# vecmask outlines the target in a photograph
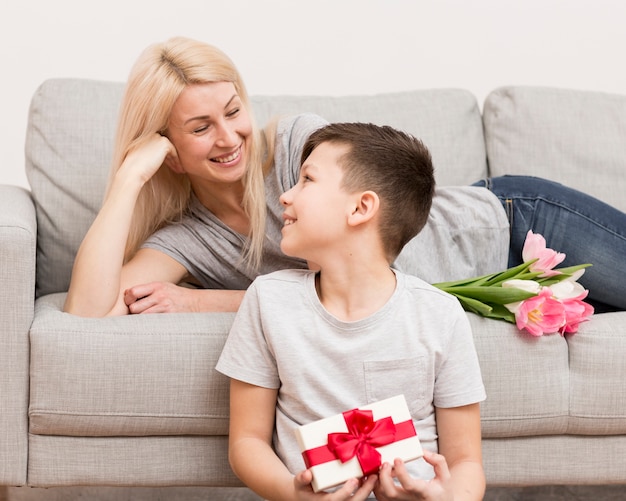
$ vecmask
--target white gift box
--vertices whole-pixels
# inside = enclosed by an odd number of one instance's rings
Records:
[[[399,458],[406,462],[417,459],[423,456],[422,448],[416,433],[404,396],[397,396],[364,406],[327,418],[301,426],[296,429],[296,436],[306,465],[313,473],[312,487],[315,492],[328,489],[343,483],[351,478],[359,478],[378,470],[379,466],[385,462],[393,463],[394,458]],[[370,471],[363,471],[362,462]],[[338,459],[343,455],[344,461]]]

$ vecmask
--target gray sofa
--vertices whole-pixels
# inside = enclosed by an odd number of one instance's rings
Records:
[[[74,254],[101,203],[122,83],[68,79],[46,80],[34,95],[30,111],[25,152],[30,191],[13,186],[0,186],[0,284],[0,484],[37,486],[94,485],[162,486],[173,485],[240,486],[227,463],[228,384],[213,368],[233,318],[232,314],[176,314],[97,319],[76,318],[61,311]],[[509,324],[470,315],[488,396],[482,408],[485,471],[489,485],[588,484],[626,483],[626,313],[596,314],[575,336],[531,338]],[[547,88],[511,87],[496,89],[485,101],[482,113],[473,94],[457,89],[428,90],[372,96],[328,97],[254,97],[257,121],[263,123],[272,115],[312,110],[332,121],[355,120],[391,124],[421,137],[432,151],[439,184],[468,184],[482,177],[507,173],[541,175],[584,190],[626,211],[626,96]]]

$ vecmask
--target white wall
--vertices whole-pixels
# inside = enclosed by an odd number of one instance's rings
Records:
[[[461,87],[472,91],[481,103],[492,88],[507,84],[546,85],[626,94],[626,2],[615,0],[226,0],[115,0],[95,2],[87,0],[1,0],[0,9],[0,150],[0,183],[28,186],[24,171],[23,143],[30,97],[43,80],[53,77],[77,77],[124,81],[136,56],[148,44],[181,34],[217,45],[230,55],[245,77],[250,94],[361,94],[435,87]]]

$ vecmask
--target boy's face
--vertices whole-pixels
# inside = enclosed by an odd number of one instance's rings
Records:
[[[341,242],[348,229],[347,218],[356,208],[355,195],[347,192],[341,187],[343,171],[339,164],[340,157],[349,151],[347,146],[330,143],[323,143],[314,149],[302,166],[298,183],[279,198],[285,209],[283,216],[284,224],[282,231],[281,249],[285,254],[306,259],[315,263],[321,263],[325,257],[331,256],[341,249]]]

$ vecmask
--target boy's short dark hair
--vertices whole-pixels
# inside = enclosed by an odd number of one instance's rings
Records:
[[[435,188],[434,170],[430,153],[423,143],[413,136],[389,126],[380,126],[369,123],[332,123],[314,132],[305,143],[302,155],[302,164],[317,146],[327,142],[349,146],[349,151],[340,159],[340,165],[345,172],[341,187],[349,191],[371,190],[378,194],[381,208],[380,233],[385,250],[390,263],[394,260],[408,241],[418,234],[426,223],[431,206]]]

